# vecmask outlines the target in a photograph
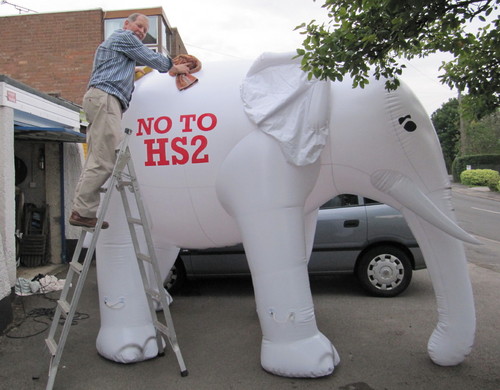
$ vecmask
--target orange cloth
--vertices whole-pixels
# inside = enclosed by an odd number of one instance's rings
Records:
[[[198,78],[192,75],[192,73],[198,72],[202,66],[200,61],[194,56],[186,54],[182,54],[177,56],[172,60],[175,65],[185,64],[189,66],[190,72],[189,74],[174,74],[170,71],[169,74],[176,77],[176,84],[177,88],[181,91],[186,89],[198,82]]]

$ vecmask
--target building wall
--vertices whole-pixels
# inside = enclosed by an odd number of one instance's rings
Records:
[[[6,17],[0,17],[0,68],[3,74],[29,85],[42,92],[55,95],[78,104],[80,103],[86,88],[92,67],[93,58],[96,47],[103,41],[103,11],[99,9],[84,11],[10,16]]]
[[[177,28],[172,28],[172,43],[171,54],[172,58],[180,54],[188,54],[187,50],[185,46],[179,33]]]
[[[81,104],[82,98],[86,90],[92,68],[93,58],[97,47],[104,39],[104,25],[103,21],[105,17],[125,17],[134,12],[138,11],[148,15],[162,15],[166,19],[162,8],[104,12],[100,9],[83,11],[22,15],[0,17],[0,67],[1,73],[26,84],[42,92],[63,98],[77,104]],[[171,56],[188,53],[176,28],[172,29],[172,41]]]

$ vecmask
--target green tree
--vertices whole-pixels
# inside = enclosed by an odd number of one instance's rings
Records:
[[[480,154],[500,154],[500,113],[498,112],[486,116],[478,120],[471,121],[466,127],[467,139],[467,143],[465,146],[465,154],[469,155]]]
[[[458,99],[454,98],[445,103],[431,115],[431,119],[436,130],[441,146],[448,171],[451,171],[452,163],[459,153],[460,139],[460,123],[459,104]]]
[[[471,95],[482,95],[492,112],[500,103],[500,17],[497,13],[500,0],[323,0],[331,22],[319,25],[315,20],[297,27],[306,37],[297,52],[302,58],[302,68],[312,76],[322,79],[341,80],[346,74],[353,78],[353,87],[365,87],[371,72],[377,79],[383,77],[387,79],[386,85],[388,89],[395,89],[399,84],[398,78],[406,67],[402,61],[439,52],[447,52],[455,56],[453,60],[442,65],[441,82]],[[477,33],[466,32],[466,27],[473,21],[483,22]]]
[[[457,98],[451,99],[445,103],[431,115],[431,119],[438,135],[447,167],[450,171],[453,160],[460,155],[500,154],[500,111],[498,110],[492,113],[487,112],[481,98],[467,95],[462,98],[461,105]],[[462,121],[463,131],[460,130]]]

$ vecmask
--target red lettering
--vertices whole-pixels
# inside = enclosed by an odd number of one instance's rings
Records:
[[[199,146],[193,154],[192,163],[194,164],[203,163],[207,163],[209,162],[209,158],[208,154],[203,154],[205,155],[201,156],[200,155],[206,147],[208,143],[207,138],[204,136],[199,135],[192,138],[191,143],[192,146],[196,146],[199,142]]]
[[[187,137],[177,137],[171,140],[172,151],[177,153],[181,155],[181,157],[175,156],[177,155],[172,155],[172,164],[175,165],[183,165],[189,162],[189,153],[186,149],[179,145],[179,144],[183,145],[187,145]]]
[[[169,161],[167,160],[166,151],[167,148],[166,145],[168,142],[168,138],[161,138],[157,139],[147,139],[143,141],[146,146],[146,153],[147,158],[144,166],[170,165]],[[158,157],[158,162],[155,161],[154,157],[156,154]],[[154,148],[154,143],[158,143],[158,147]]]
[[[154,128],[156,132],[160,134],[164,134],[168,132],[172,127],[172,120],[167,116],[163,116],[158,118],[157,118],[154,124]],[[160,125],[162,121],[166,121],[166,125],[164,129],[162,129],[161,130]]]
[[[181,115],[180,117],[180,121],[183,122],[184,122],[184,127],[182,130],[182,132],[192,132],[191,124],[191,120],[195,121],[196,120],[196,116],[195,114],[192,114],[188,115]]]
[[[197,121],[197,125],[200,130],[205,131],[209,131],[213,129],[214,129],[217,124],[217,117],[213,114],[209,113],[205,113],[200,116]],[[207,127],[203,125],[203,120],[208,117],[209,119],[210,117],[210,123]]]
[[[150,135],[151,133],[151,127],[152,121],[154,118],[150,117],[152,118],[142,119],[142,118],[137,120],[138,124],[138,132],[137,130],[136,136],[141,136],[143,135],[142,130],[144,130],[147,135]],[[146,124],[146,120],[148,121]]]

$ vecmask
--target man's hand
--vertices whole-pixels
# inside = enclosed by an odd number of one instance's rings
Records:
[[[136,77],[141,77],[145,75],[146,74],[144,66],[137,66],[136,65],[135,70]]]
[[[144,66],[140,67],[136,66],[135,69],[135,81],[136,81],[145,75],[153,70],[153,69],[147,66]]]
[[[188,74],[190,73],[190,69],[188,65],[184,64],[181,64],[177,65],[173,65],[172,67],[169,71],[169,73],[174,75],[181,74]]]

